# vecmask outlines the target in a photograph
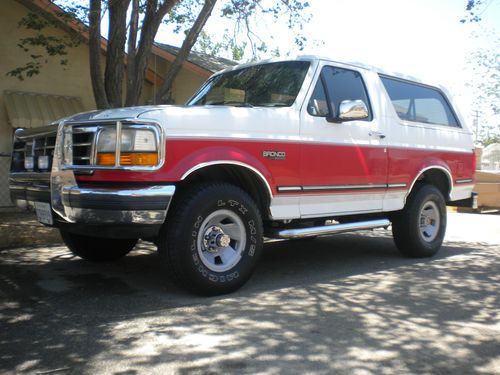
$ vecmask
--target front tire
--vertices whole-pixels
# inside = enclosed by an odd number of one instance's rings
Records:
[[[168,272],[179,286],[198,294],[207,295],[225,294],[237,290],[250,278],[256,266],[262,250],[263,234],[262,220],[259,210],[250,196],[240,188],[227,184],[203,184],[187,192],[171,209],[166,223],[160,233],[159,242],[159,252],[163,256]]]
[[[393,217],[392,227],[393,237],[396,245],[400,252],[405,255],[411,257],[430,257],[436,254],[441,246],[445,235],[446,227],[446,208],[445,201],[442,194],[434,185],[424,184],[416,187],[409,196],[405,208],[399,213]]]
[[[138,240],[136,239],[118,239],[104,238],[75,234],[64,230],[60,230],[63,241],[73,254],[85,260],[97,262],[118,260],[128,254],[135,246]]]

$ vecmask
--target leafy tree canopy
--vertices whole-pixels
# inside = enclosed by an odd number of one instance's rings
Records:
[[[465,17],[459,21],[465,23],[470,22],[475,23],[480,22],[482,18],[481,19],[482,14],[486,11],[489,6],[494,0],[467,0],[466,7],[465,6],[466,13]]]
[[[485,145],[500,141],[500,40],[494,32],[485,29],[481,22],[483,16],[491,4],[499,0],[468,0],[465,7],[466,13],[465,17],[459,21],[465,23],[474,23],[478,24],[479,31],[474,32],[470,35],[475,38],[478,46],[470,55],[468,61],[470,68],[472,72],[471,79],[467,85],[471,91],[474,98],[472,105],[474,121],[474,129],[476,141]],[[487,45],[481,45],[480,40],[488,40]]]

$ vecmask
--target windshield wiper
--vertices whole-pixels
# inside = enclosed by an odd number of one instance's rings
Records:
[[[255,104],[256,106],[269,107],[287,107],[291,106],[291,104],[283,103],[264,103],[260,104]]]
[[[208,105],[229,105],[239,107],[255,107],[251,104],[246,102],[234,101],[219,101],[215,102],[210,102],[205,104]]]

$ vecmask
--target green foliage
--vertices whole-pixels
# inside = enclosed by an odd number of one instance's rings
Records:
[[[481,21],[481,16],[488,7],[494,0],[468,0],[465,9],[467,13],[465,17],[459,21],[462,23],[470,22],[472,23],[476,23]]]
[[[237,62],[247,62],[259,60],[265,57],[280,57],[282,54],[278,46],[270,50],[269,46],[265,42],[261,41],[259,45],[255,47],[255,53],[250,56],[245,53],[247,49],[248,43],[247,41],[238,42],[227,28],[217,42],[209,34],[204,31],[201,32],[196,45],[194,46],[194,50],[211,56],[224,57]]]
[[[472,56],[472,58],[477,64],[476,68],[477,76],[483,78],[478,82],[477,87],[480,92],[479,99],[485,103],[491,110],[495,114],[500,115],[500,50],[495,48],[490,50],[486,50],[484,49],[476,51]]]
[[[174,33],[178,34],[182,32],[186,34],[191,26],[195,21],[196,17],[200,11],[203,5],[203,0],[183,0],[178,3],[165,18],[162,22],[167,25],[172,25]]]
[[[311,16],[308,12],[309,2],[301,0],[281,0],[277,1],[255,0],[227,0],[222,3],[220,10],[220,16],[233,22],[234,28],[230,32],[227,28],[222,36],[213,37],[203,32],[194,48],[199,52],[226,57],[235,61],[253,61],[268,57],[280,57],[281,53],[279,47],[271,47],[273,40],[273,36],[263,36],[259,32],[259,24],[265,16],[273,22],[285,20],[286,25],[293,35],[292,39],[299,50],[303,49],[308,41],[306,36],[302,34],[303,24],[309,21]]]
[[[495,139],[500,136],[500,40],[496,39],[496,42],[489,48],[481,48],[472,53],[469,59],[470,64],[473,68],[473,79],[468,85],[474,94],[475,98],[473,106],[478,113],[477,123],[475,127],[476,139],[484,144],[491,139]]]
[[[295,43],[302,51],[308,39],[302,34],[303,24],[308,22],[311,16],[306,9],[310,6],[307,1],[301,0],[280,0],[274,1],[252,0],[232,0],[224,2],[221,12],[221,16],[234,21],[235,28],[233,33],[235,41],[242,33],[248,42],[252,53],[251,61],[259,58],[259,52],[267,51],[267,46],[262,40],[258,34],[258,22],[256,19],[256,14],[269,15],[275,21],[285,19],[288,28],[293,31]]]
[[[82,22],[88,26],[88,17],[89,13],[88,0],[84,3],[80,4],[74,1],[70,1],[59,6],[63,9],[63,12],[59,12],[57,16],[66,21],[78,20]]]
[[[498,143],[500,140],[500,122],[492,122],[481,120],[478,125],[476,129],[478,130],[474,129],[476,142],[486,146],[492,143]]]
[[[20,80],[39,74],[43,66],[49,63],[49,57],[57,58],[60,65],[65,66],[69,65],[66,57],[69,49],[78,45],[81,41],[79,36],[72,34],[66,34],[63,36],[54,35],[50,29],[59,26],[56,20],[42,17],[34,13],[29,13],[21,19],[18,25],[22,28],[33,31],[33,35],[19,40],[18,47],[28,54],[28,60],[23,66],[17,67],[8,72],[7,75],[18,78]],[[71,17],[71,14],[65,14],[65,17]]]
[[[241,61],[244,55],[244,53],[247,43],[245,42],[238,46],[235,42],[234,38],[231,37],[228,29],[226,29],[220,41],[215,42],[211,37],[211,36],[204,31],[201,32],[198,38],[197,43],[194,48],[196,51],[212,56],[225,56],[230,59],[236,61]]]
[[[485,137],[481,142],[484,147],[486,147],[491,144],[498,143],[500,143],[500,135],[495,135],[493,136]]]
[[[36,55],[36,57],[32,54],[32,61],[28,61],[24,66],[18,67],[8,72],[7,71],[7,75],[17,78],[22,81],[27,77],[31,77],[40,73],[40,69],[43,64],[39,61],[40,55]]]
[[[41,17],[34,13],[29,13],[19,21],[18,26],[21,27],[25,27],[32,30],[40,31],[48,26],[52,25],[51,24],[47,19]]]

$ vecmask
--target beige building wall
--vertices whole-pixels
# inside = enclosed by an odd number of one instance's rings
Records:
[[[206,78],[198,75],[184,68],[179,73],[174,82],[172,92],[172,97],[174,104],[184,104],[206,80]],[[153,54],[149,62],[149,68],[152,70],[157,72],[161,77],[165,77],[170,67],[171,63]],[[157,87],[152,87],[153,95],[148,103],[153,104],[153,98],[159,88]]]
[[[3,95],[4,90],[33,92],[38,93],[80,97],[85,110],[90,110],[95,108],[88,66],[88,46],[83,43],[77,47],[69,49],[67,58],[69,62],[67,66],[61,66],[58,58],[49,58],[47,64],[42,67],[40,74],[21,81],[15,77],[7,76],[7,72],[17,67],[22,66],[29,61],[29,54],[34,52],[25,53],[17,45],[20,38],[33,36],[34,32],[18,26],[18,22],[27,14],[28,10],[16,1],[10,0],[5,0],[0,15],[0,67],[0,152],[10,152],[13,130],[8,121]],[[66,33],[58,29],[53,29],[49,32],[62,37]]]
[[[175,80],[173,86],[173,96],[174,102],[180,104],[184,104],[194,93],[206,80],[206,79],[193,74],[183,68]]]

